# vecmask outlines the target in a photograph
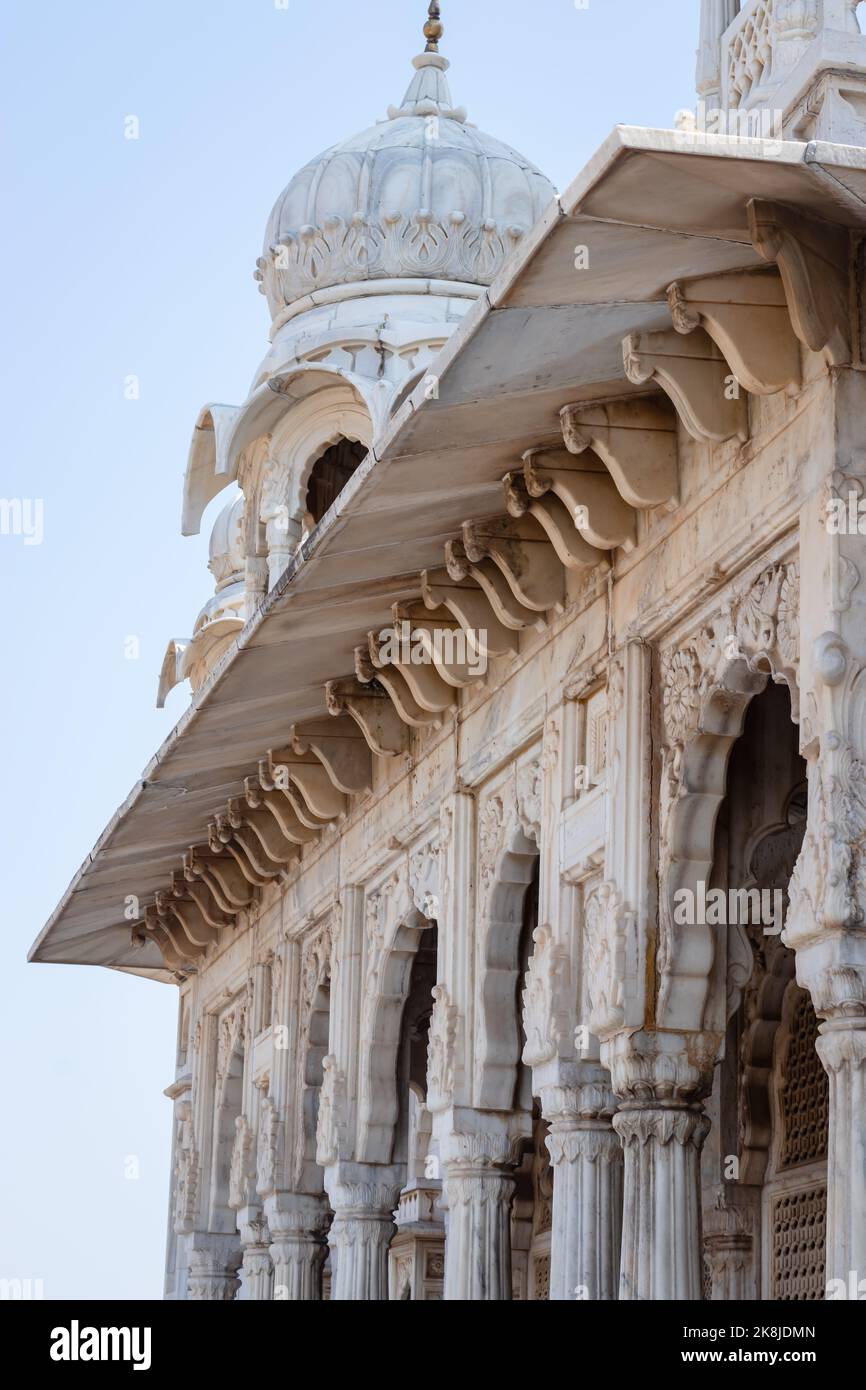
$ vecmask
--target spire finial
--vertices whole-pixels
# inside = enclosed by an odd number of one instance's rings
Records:
[[[441,21],[440,7],[439,0],[431,0],[429,7],[428,17],[423,30],[427,42],[425,52],[438,53],[438,43],[444,34],[444,26]]]

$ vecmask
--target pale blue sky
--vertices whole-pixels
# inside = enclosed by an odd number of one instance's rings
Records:
[[[42,1278],[47,1297],[155,1298],[162,1294],[171,1105],[161,1093],[174,1077],[175,989],[95,969],[24,964],[26,951],[100,832],[186,704],[186,686],[155,710],[157,676],[167,638],[186,635],[212,584],[205,568],[209,520],[196,540],[179,536],[181,485],[191,430],[202,403],[241,401],[267,345],[267,307],[252,278],[268,212],[287,179],[318,151],[370,125],[404,94],[427,8],[422,0],[210,0],[6,0],[0,97],[6,214],[0,228],[4,314],[2,497],[44,499],[44,543],[0,534],[0,583],[5,596],[3,863],[2,981],[3,1143],[0,1149],[0,1278]],[[692,97],[699,0],[538,0],[442,0],[452,92],[479,126],[523,151],[563,189],[617,122],[668,127]],[[124,399],[124,378],[140,377],[140,400]],[[123,139],[128,114],[140,118],[140,140]],[[124,659],[129,636],[140,641],[139,660]],[[139,1178],[123,1176],[130,1155],[138,1157]]]

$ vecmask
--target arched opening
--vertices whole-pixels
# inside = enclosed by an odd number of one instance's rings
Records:
[[[369,450],[365,445],[343,437],[336,443],[329,446],[315,461],[309,476],[306,495],[304,522],[304,531],[309,533],[328,511],[349,480],[366,457]]]
[[[232,1161],[237,1135],[237,1127],[242,1115],[244,1056],[243,1018],[232,1011],[229,1015],[220,1019],[217,1054],[217,1082],[214,1119],[212,1177],[211,1184],[209,1230],[214,1233],[232,1233],[236,1231],[236,1211],[230,1206]]]
[[[748,706],[742,735],[731,751],[724,799],[715,829],[711,885],[728,893],[727,986],[729,1017],[723,1062],[718,1070],[712,1101],[714,1132],[704,1154],[705,1207],[711,1233],[706,1247],[709,1297],[731,1297],[720,1260],[714,1260],[715,1240],[721,1250],[726,1231],[720,1213],[730,1215],[726,1236],[738,1242],[743,1298],[806,1301],[824,1298],[824,1245],[828,1108],[828,1083],[815,1047],[818,1024],[809,996],[796,983],[794,954],[779,938],[788,904],[788,888],[806,829],[806,764],[800,755],[787,687],[770,683]],[[735,898],[744,909],[750,894],[750,917],[733,921]]]
[[[439,1204],[441,1185],[438,1157],[432,1145],[432,1116],[427,1107],[427,1078],[429,1037],[438,962],[438,926],[431,921],[422,933],[413,960],[401,1021],[396,1063],[398,1113],[395,1127],[393,1161],[405,1165],[406,1176],[396,1215],[397,1230],[389,1251],[389,1284],[392,1301],[442,1301],[444,1281],[445,1231]]]
[[[532,1115],[532,1137],[525,1145],[521,1162],[515,1173],[515,1191],[511,1220],[512,1268],[512,1298],[521,1301],[549,1300],[553,1177],[546,1141],[548,1126],[542,1117],[540,1103],[532,1097],[532,1072],[521,1060],[517,1066],[514,1108]],[[523,1023],[522,998],[534,945],[533,936],[538,926],[539,884],[540,860],[536,857],[530,882],[525,889],[518,952],[518,966],[514,1004],[522,1054],[527,1041]]]

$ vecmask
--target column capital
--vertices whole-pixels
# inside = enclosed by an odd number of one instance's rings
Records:
[[[618,1105],[618,1100],[613,1091],[608,1073],[602,1067],[594,1067],[594,1076],[574,1085],[558,1085],[544,1086],[539,1090],[543,1118],[549,1123],[552,1133],[565,1132],[582,1128],[602,1120],[607,1126]]]
[[[377,1165],[339,1162],[325,1169],[325,1185],[332,1210],[341,1217],[391,1217],[397,1206],[402,1185],[402,1169],[396,1165],[388,1167]]]
[[[455,1107],[434,1117],[434,1129],[443,1166],[460,1166],[480,1169],[489,1168],[511,1169],[519,1164],[524,1142],[531,1137],[531,1116],[518,1112],[506,1113]]]
[[[704,1099],[711,1092],[715,1065],[722,1039],[717,1033],[679,1033],[641,1031],[630,1034],[618,1034],[602,1043],[602,1061],[609,1068],[614,1091],[623,1105],[668,1105],[686,1107]]]

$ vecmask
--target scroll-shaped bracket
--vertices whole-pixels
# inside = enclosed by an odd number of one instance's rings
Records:
[[[293,747],[289,746],[268,752],[267,769],[275,789],[284,791],[292,799],[304,823],[310,824],[310,814],[320,824],[335,820],[347,814],[346,796],[336,788],[320,760],[313,754],[297,753]],[[298,797],[303,800],[303,809],[299,808]]]
[[[157,892],[155,896],[156,911],[161,921],[167,919],[178,923],[191,947],[198,956],[219,939],[219,930],[208,924],[195,902],[188,894],[176,895],[173,890],[165,892]]]
[[[333,680],[324,687],[329,715],[337,717],[345,714],[351,717],[361,732],[372,752],[380,756],[396,756],[406,751],[406,734],[405,727],[384,689],[362,684],[355,679]]]
[[[346,713],[336,719],[326,716],[321,719],[291,726],[290,741],[297,754],[314,753],[320,760],[336,789],[348,795],[368,792],[372,787],[373,774],[371,753],[363,735],[351,717]]]
[[[526,489],[532,498],[541,498],[551,492],[562,501],[580,534],[588,544],[603,552],[618,548],[633,550],[636,539],[636,512],[622,497],[603,464],[592,453],[578,460],[564,448],[528,450],[523,456]]]
[[[503,575],[513,594],[524,607],[537,613],[562,613],[565,608],[565,587],[562,566],[543,528],[529,515],[518,520],[499,519],[477,522],[465,522],[463,526],[463,545],[468,559],[475,565],[489,558]]]
[[[288,797],[274,787],[268,771],[266,775],[270,786],[266,788],[262,786],[261,779],[262,764],[258,777],[249,777],[245,779],[245,798],[247,805],[255,811],[261,810],[270,814],[283,837],[299,846],[316,841],[321,825],[311,827],[307,822],[300,819]]]
[[[169,928],[160,920],[155,907],[147,907],[145,911],[144,930],[145,935],[151,937],[157,946],[168,968],[177,974],[186,973],[195,968],[191,950],[179,926]]]
[[[479,657],[477,643],[470,644],[464,629],[447,608],[430,609],[422,602],[398,602],[393,605],[394,630],[400,640],[408,642],[412,650],[432,665],[445,684],[456,689],[469,688],[481,680],[486,670],[486,658]]]
[[[663,507],[672,511],[678,502],[679,478],[676,414],[666,397],[650,395],[593,405],[568,405],[559,412],[564,443],[569,453],[580,456],[590,450],[604,463],[623,499],[635,508]]]
[[[700,278],[686,283],[675,282],[668,289],[668,302],[675,330],[684,335],[703,328],[726,358],[736,378],[745,389],[756,394],[769,395],[785,389],[794,394],[801,382],[800,348],[792,326],[782,279],[779,273],[760,270]]]
[[[219,853],[223,850],[232,856],[244,877],[255,888],[263,887],[279,876],[281,870],[267,863],[262,851],[248,830],[234,829],[226,817],[221,815],[209,823],[209,846],[214,853]]]
[[[218,930],[234,926],[234,916],[223,909],[217,901],[208,885],[193,875],[185,872],[180,873],[172,872],[171,889],[173,896],[180,898],[189,897],[198,908],[205,922],[210,926]]]
[[[453,579],[446,569],[423,571],[421,576],[422,596],[426,607],[431,610],[446,608],[458,621],[466,634],[470,648],[480,657],[487,658],[517,652],[519,645],[517,633],[501,622],[482,587],[473,578]]]
[[[447,573],[452,580],[461,582],[469,578],[477,582],[503,626],[517,632],[533,627],[538,631],[544,631],[547,625],[546,616],[538,613],[521,603],[512,590],[503,573],[491,559],[484,559],[476,563],[470,561],[462,541],[454,540],[446,544],[445,556]]]
[[[801,342],[815,352],[827,350],[831,364],[842,365],[852,361],[851,309],[849,289],[850,277],[850,235],[847,229],[813,218],[785,205],[759,199],[751,199],[748,204],[749,228],[754,247],[765,260],[776,263],[781,276],[794,332]]]
[[[686,429],[692,437],[700,442],[723,442],[735,437],[745,442],[749,434],[747,401],[726,359],[706,332],[698,327],[686,336],[675,331],[632,334],[623,341],[623,358],[626,375],[636,386],[656,382],[671,399]]]
[[[202,880],[210,890],[218,905],[223,911],[234,916],[251,905],[254,897],[254,890],[246,880],[235,862],[227,855],[218,855],[201,846],[192,846],[184,856],[184,868],[188,878]]]
[[[523,473],[511,472],[503,478],[507,510],[512,517],[532,516],[543,528],[561,563],[568,569],[584,572],[608,561],[606,553],[589,544],[576,528],[573,519],[564,503],[552,491],[539,498],[530,497]]]
[[[368,646],[355,648],[356,676],[363,685],[375,681],[385,690],[402,722],[411,727],[421,728],[430,726],[435,729],[441,728],[442,722],[440,715],[424,708],[417,702],[402,673],[393,666],[376,666],[371,659]]]
[[[399,673],[420,709],[434,715],[441,715],[454,704],[456,699],[454,688],[445,682],[432,663],[425,661],[421,652],[418,660],[412,649],[411,634],[408,642],[401,641],[401,634],[390,627],[379,632],[371,632],[367,635],[370,660],[374,668],[380,673],[394,669]]]
[[[275,818],[263,809],[254,809],[244,800],[236,798],[227,803],[227,819],[234,831],[249,831],[256,839],[268,862],[281,870],[298,860],[298,844],[284,836]]]

